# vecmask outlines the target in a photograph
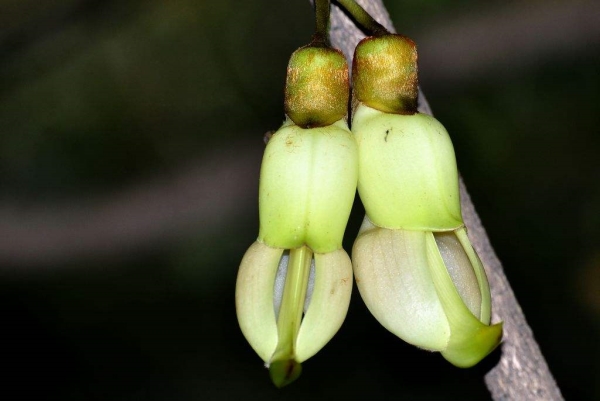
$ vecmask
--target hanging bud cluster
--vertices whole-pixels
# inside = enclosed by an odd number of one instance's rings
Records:
[[[426,350],[436,351],[459,368],[473,366],[492,351],[502,340],[502,323],[491,325],[491,295],[484,267],[471,244],[461,215],[458,174],[452,142],[444,126],[433,117],[417,112],[418,81],[416,45],[408,37],[388,33],[352,0],[338,1],[361,23],[369,24],[376,34],[361,41],[356,48],[352,68],[352,131],[348,128],[347,115],[350,94],[348,66],[342,53],[330,47],[325,39],[329,10],[329,1],[317,0],[317,40],[293,53],[287,69],[284,106],[286,119],[267,144],[261,165],[259,196],[260,227],[258,237],[242,259],[236,283],[236,307],[239,325],[247,340],[269,369],[272,380],[280,388],[300,376],[302,362],[316,354],[334,336],[344,321],[350,301],[353,273],[362,298],[373,315],[384,327],[405,341]],[[357,187],[367,213],[353,248],[352,261],[342,247],[342,240]]]

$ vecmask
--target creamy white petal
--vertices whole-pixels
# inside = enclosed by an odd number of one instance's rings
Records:
[[[256,241],[246,252],[239,268],[236,285],[236,308],[238,320],[242,333],[255,351],[263,361],[268,362],[276,348],[278,339],[276,317],[273,302],[275,278],[283,249],[273,248]]]
[[[426,245],[426,233],[419,231],[391,230],[376,227],[360,233],[353,247],[353,263],[356,280],[360,293],[368,308],[378,321],[387,329],[405,341],[422,348],[439,351],[445,349],[450,335],[450,329],[429,270]]]
[[[350,259],[344,250],[340,249],[326,254],[314,254],[315,262],[315,280],[311,300],[302,322],[296,343],[296,358],[298,362],[302,362],[317,353],[335,334],[341,326],[346,316],[350,301],[353,283],[352,265]]]

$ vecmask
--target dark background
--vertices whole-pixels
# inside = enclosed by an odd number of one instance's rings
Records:
[[[489,400],[482,377],[498,358],[497,352],[474,369],[462,370],[450,366],[440,356],[413,349],[386,331],[368,314],[356,290],[345,324],[328,346],[304,364],[303,377],[284,390],[276,390],[237,326],[233,298],[236,273],[241,257],[258,233],[257,184],[264,132],[278,127],[283,119],[282,90],[287,59],[294,49],[308,42],[314,25],[308,1],[197,1],[187,0],[153,1],[26,0],[0,2],[0,360],[0,398],[6,400],[113,400],[324,399]],[[600,400],[600,187],[599,182],[600,66],[599,6],[594,1],[405,1],[386,2],[398,30],[415,38],[420,50],[421,84],[437,118],[445,124],[454,140],[460,169],[483,222],[550,367],[567,400]],[[358,201],[347,230],[346,246],[349,250],[363,215]]]

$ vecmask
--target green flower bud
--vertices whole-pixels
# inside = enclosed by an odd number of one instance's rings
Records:
[[[417,87],[416,70],[416,53],[412,41],[398,35],[385,35],[364,40],[356,50],[353,71],[354,84],[352,129],[359,147],[359,171],[358,190],[367,215],[353,248],[353,266],[358,288],[369,310],[384,327],[407,342],[427,350],[438,351],[451,363],[460,367],[473,366],[493,350],[501,340],[502,324],[490,325],[491,311],[491,296],[484,269],[467,236],[460,210],[458,175],[453,147],[446,129],[433,117],[416,112]]]
[[[328,126],[309,129],[303,129],[288,120],[270,139],[266,148],[261,169],[259,195],[260,229],[258,240],[246,253],[240,266],[236,287],[236,310],[241,329],[248,342],[270,369],[272,381],[280,388],[296,379],[301,371],[300,363],[314,355],[328,342],[341,326],[348,309],[352,287],[352,267],[350,259],[341,246],[343,235],[355,194],[358,175],[357,148],[356,143],[344,120],[339,120]],[[284,286],[277,284],[277,274],[285,275]],[[309,279],[312,269],[314,277],[314,286],[309,291]]]
[[[303,128],[323,127],[332,124],[346,116],[349,97],[349,74],[346,59],[340,51],[327,47],[311,45],[295,50],[290,59],[287,72],[285,92],[285,111],[288,117],[297,125]]]

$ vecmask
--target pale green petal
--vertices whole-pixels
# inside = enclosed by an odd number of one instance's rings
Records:
[[[307,245],[315,252],[325,253],[340,249],[343,235],[355,195],[358,173],[357,159],[358,155],[356,142],[343,119],[330,126],[310,129],[303,129],[295,125],[285,124],[270,139],[263,158],[259,193],[260,227],[259,239],[270,246],[289,249]]]
[[[350,259],[344,250],[340,249],[326,254],[314,254],[315,262],[315,281],[310,303],[302,322],[296,343],[296,358],[298,362],[302,362],[317,353],[335,334],[341,326],[346,316],[351,296],[353,282],[352,265]]]
[[[278,337],[276,319],[273,303],[273,294],[274,282],[283,249],[273,248],[256,241],[246,252],[239,268],[236,286],[236,308],[238,320],[242,333],[255,351],[263,361],[268,362],[275,351]]]
[[[433,233],[437,245],[447,270],[462,300],[474,316],[480,318],[481,314],[482,298],[479,283],[471,262],[461,243],[453,230],[449,232]]]
[[[465,228],[464,227],[456,231],[456,235],[462,245],[470,260],[475,274],[477,278],[481,295],[481,314],[478,316],[481,322],[489,325],[491,320],[491,296],[489,284],[482,262],[473,248],[469,239]]]
[[[370,219],[379,227],[399,229],[436,231],[452,230],[463,225],[460,210],[458,176],[453,146],[446,130],[437,120],[430,116],[418,113],[411,115],[388,114],[360,104],[354,113],[352,131],[356,135],[359,151],[359,170],[358,191]]]
[[[268,363],[271,377],[276,386],[281,387],[286,385],[297,379],[301,372],[301,366],[297,359],[295,350],[298,333],[301,325],[310,271],[311,262],[313,258],[313,253],[308,247],[304,246],[300,248],[290,250],[289,260],[281,304],[277,320],[278,342],[276,349]]]
[[[428,265],[438,294],[450,326],[450,337],[447,347],[440,353],[451,363],[459,367],[469,367],[474,365],[486,356],[499,344],[502,334],[502,323],[491,326],[484,324],[471,313],[461,298],[447,270],[434,237],[433,233],[427,233],[427,252],[429,261]]]
[[[429,270],[426,245],[426,233],[421,231],[392,230],[364,225],[367,229],[359,235],[354,245],[352,254],[355,277],[360,293],[368,308],[378,321],[387,329],[405,341],[422,348],[438,351],[446,348],[450,334],[450,328],[440,301]]]

